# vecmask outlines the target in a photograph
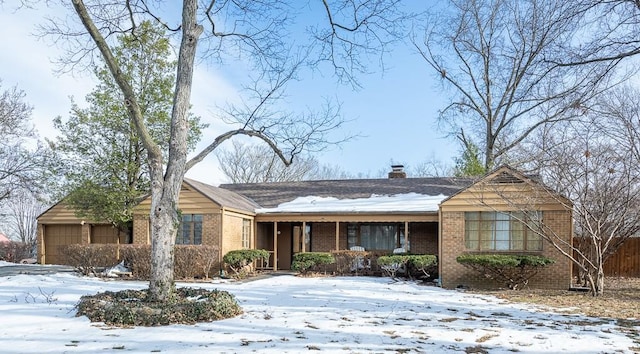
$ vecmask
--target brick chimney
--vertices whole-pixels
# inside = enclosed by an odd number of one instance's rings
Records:
[[[392,165],[392,171],[388,173],[388,177],[389,179],[398,178],[406,178],[407,176],[403,165]]]

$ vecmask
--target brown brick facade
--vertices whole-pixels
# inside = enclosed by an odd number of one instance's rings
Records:
[[[460,285],[483,288],[504,287],[504,284],[499,284],[486,278],[478,273],[468,269],[456,262],[457,256],[466,252],[464,239],[465,231],[464,212],[442,212],[442,236],[441,243],[440,274],[442,286],[446,288],[454,288]],[[545,268],[530,280],[529,286],[537,288],[568,289],[571,284],[571,262],[549,243],[545,241],[543,245],[543,252],[537,253],[554,259],[555,263]],[[571,236],[571,214],[567,211],[543,211],[543,222],[557,234],[562,235],[568,241]]]
[[[150,244],[150,238],[149,215],[145,214],[133,214],[133,229],[132,244]]]
[[[410,252],[416,254],[423,254],[438,255],[438,224],[434,222],[425,223],[409,223],[409,238]]]
[[[221,227],[221,214],[203,214],[203,228],[202,243],[206,245],[211,245],[220,247],[221,233],[220,231]],[[150,237],[149,216],[145,214],[134,214],[133,227],[133,244],[150,244]]]
[[[336,224],[333,222],[329,222],[325,223],[311,223],[311,251],[316,252],[328,252],[336,249],[336,240],[335,236],[336,232]],[[344,250],[348,248],[347,231],[347,223],[340,223],[339,228],[339,249]]]

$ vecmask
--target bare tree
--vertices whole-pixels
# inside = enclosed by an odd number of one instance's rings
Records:
[[[464,147],[474,145],[479,147],[484,158],[484,169],[491,169],[498,162],[504,162],[509,152],[540,127],[546,124],[572,118],[581,114],[580,107],[597,95],[615,67],[615,63],[607,62],[576,66],[564,66],[553,63],[551,59],[566,55],[564,48],[569,47],[579,30],[585,11],[568,2],[549,0],[508,1],[504,0],[473,0],[467,1],[451,0],[441,12],[432,15],[424,29],[424,41],[412,40],[426,62],[454,93],[451,102],[441,112],[440,121],[448,132],[458,138]]]
[[[244,144],[236,140],[234,140],[230,149],[221,149],[217,151],[216,155],[222,171],[232,183],[252,183],[275,182],[298,181],[316,179],[319,164],[316,158],[299,156],[290,166],[286,166],[278,156],[274,153],[272,149],[265,145],[258,145]]]
[[[45,208],[43,204],[29,192],[25,191],[21,191],[11,198],[6,205],[7,211],[6,225],[10,234],[19,241],[29,246],[29,249],[33,252],[35,249],[37,241],[37,222],[36,218],[43,212]]]
[[[36,190],[41,184],[43,175],[46,171],[48,151],[45,147],[36,142],[37,135],[30,121],[31,108],[25,101],[25,93],[15,87],[3,90],[0,80],[0,136],[3,136],[0,140],[0,201],[10,198],[15,190]]]
[[[609,257],[613,255],[628,238],[637,235],[640,230],[640,220],[636,217],[640,209],[640,170],[631,150],[620,147],[619,142],[611,138],[601,124],[603,120],[599,114],[579,121],[558,123],[543,136],[540,136],[537,155],[541,157],[533,169],[537,170],[552,190],[559,192],[562,198],[555,197],[559,201],[571,200],[574,220],[575,236],[572,243],[546,228],[539,231],[542,236],[572,261],[579,271],[580,278],[588,284],[596,297],[604,292],[604,272],[603,267]],[[529,205],[516,207],[523,210],[531,206]],[[610,121],[611,127],[617,123]],[[555,193],[548,193],[552,198]]]
[[[602,133],[614,140],[620,149],[628,151],[633,159],[640,164],[640,89],[630,85],[623,85],[607,92],[598,99],[595,105],[590,106],[591,114],[598,117],[594,122]]]
[[[557,58],[547,58],[551,62],[564,66],[588,65],[599,62],[606,62],[616,65],[626,59],[640,54],[640,30],[638,26],[640,22],[640,2],[636,0],[580,0],[571,3],[575,10],[583,13],[580,23],[581,35],[571,45],[565,48],[565,55]]]
[[[282,92],[287,82],[295,78],[301,64],[312,58],[315,63],[330,63],[339,78],[350,80],[352,75],[363,68],[360,55],[384,52],[387,44],[394,39],[395,31],[402,16],[398,12],[399,0],[323,0],[317,3],[328,21],[312,30],[312,40],[306,50],[299,51],[294,47],[291,24],[296,16],[297,2],[277,1],[268,2],[248,1],[208,1],[199,5],[197,0],[184,0],[178,12],[182,15],[179,24],[172,25],[171,14],[158,12],[157,4],[138,0],[118,2],[72,0],[73,8],[84,29],[62,27],[65,22],[53,21],[48,31],[74,41],[69,64],[77,64],[80,59],[90,59],[96,47],[124,95],[124,103],[148,154],[151,185],[151,212],[152,268],[149,289],[149,301],[163,301],[170,298],[174,284],[173,269],[173,253],[178,217],[177,208],[181,184],[185,172],[212,152],[223,142],[238,134],[255,137],[265,142],[285,164],[290,164],[296,156],[309,149],[319,149],[326,144],[326,132],[340,126],[340,119],[330,110],[311,115],[293,115],[269,109]],[[116,33],[133,32],[141,19],[156,20],[175,32],[180,40],[173,107],[171,115],[171,133],[168,156],[164,158],[158,143],[152,139],[145,125],[139,102],[129,82],[123,77],[119,62],[114,57],[110,40]],[[187,161],[188,114],[194,69],[199,46],[204,57],[231,64],[231,60],[250,60],[250,71],[258,73],[256,82],[264,83],[252,91],[254,95],[241,106],[230,107],[226,111],[237,123],[236,128],[220,135],[208,146],[191,160]],[[214,87],[211,92],[215,97],[216,91]],[[83,32],[89,35],[89,42]]]
[[[422,162],[414,166],[409,166],[408,174],[413,177],[448,177],[453,174],[452,167],[440,160],[434,155],[433,155],[428,158]]]

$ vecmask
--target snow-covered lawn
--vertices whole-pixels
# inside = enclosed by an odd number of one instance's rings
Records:
[[[285,275],[247,282],[180,284],[190,286],[221,289],[234,293],[246,313],[236,318],[216,322],[148,328],[117,328],[91,322],[85,317],[75,317],[74,306],[82,295],[105,291],[147,287],[145,282],[85,278],[70,274],[59,273],[50,275],[21,275],[0,277],[0,353],[106,353],[111,352],[158,353],[243,353],[248,352],[271,353],[296,353],[314,350],[336,353],[416,353],[469,352],[510,353],[514,352],[543,353],[571,352],[576,353],[633,352],[634,343],[611,321],[549,312],[530,306],[507,304],[496,298],[425,286],[409,282],[391,282],[386,278],[352,277],[303,278]]]

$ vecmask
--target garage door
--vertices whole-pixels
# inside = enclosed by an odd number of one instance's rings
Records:
[[[118,243],[118,229],[110,225],[92,225],[91,230],[91,244],[113,244]]]
[[[71,244],[80,244],[82,237],[81,231],[82,225],[45,225],[44,236],[45,245],[44,254],[45,255],[44,259],[46,264],[63,264],[59,250],[59,246]]]

